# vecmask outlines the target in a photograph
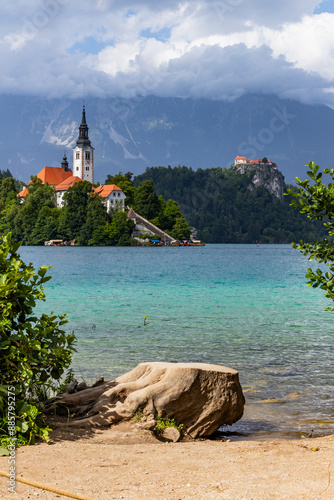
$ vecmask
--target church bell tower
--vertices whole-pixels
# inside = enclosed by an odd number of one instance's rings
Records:
[[[79,129],[79,136],[77,140],[76,145],[73,149],[73,175],[79,177],[83,180],[87,180],[93,184],[94,182],[94,149],[91,145],[88,135],[88,127],[86,121],[85,105],[83,107],[82,116],[82,120]]]

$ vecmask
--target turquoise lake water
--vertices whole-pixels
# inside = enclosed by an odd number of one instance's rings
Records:
[[[23,260],[33,262],[34,266],[52,265],[50,272],[53,278],[46,286],[47,301],[38,307],[41,312],[67,313],[70,323],[66,329],[75,331],[78,343],[73,365],[77,377],[90,381],[102,376],[112,379],[145,361],[202,362],[224,365],[237,369],[247,402],[244,417],[227,431],[255,437],[278,434],[283,437],[300,436],[313,430],[315,435],[334,432],[334,370],[333,357],[334,349],[333,314],[323,309],[331,304],[320,290],[314,290],[306,286],[305,272],[310,263],[289,245],[207,245],[203,247],[156,248],[152,247],[55,248],[51,247],[21,247],[20,253]],[[273,402],[260,402],[267,399],[277,399]]]

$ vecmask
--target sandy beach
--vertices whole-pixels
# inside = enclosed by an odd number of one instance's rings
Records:
[[[200,440],[174,443],[164,443],[156,439],[150,431],[143,430],[131,422],[124,422],[107,430],[88,431],[78,430],[74,432],[56,430],[49,444],[41,444],[17,449],[16,472],[18,478],[22,478],[68,492],[75,496],[98,500],[124,499],[133,500],[149,499],[180,500],[222,499],[237,500],[334,500],[334,436],[293,440],[237,441]],[[69,497],[17,482],[15,495],[8,491],[8,478],[0,477],[0,494],[2,499],[26,500],[36,498],[50,500]],[[0,457],[0,471],[9,472],[8,457]]]

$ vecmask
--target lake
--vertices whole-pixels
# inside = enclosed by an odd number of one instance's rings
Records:
[[[40,312],[66,313],[70,322],[66,330],[75,332],[78,342],[73,362],[76,377],[90,382],[101,376],[112,379],[145,361],[200,362],[224,365],[237,369],[247,402],[243,419],[225,430],[236,436],[260,437],[265,436],[295,437],[307,434],[313,430],[315,435],[334,432],[333,383],[333,353],[334,349],[333,314],[323,310],[332,303],[325,299],[321,290],[314,290],[306,285],[305,272],[310,263],[289,245],[207,245],[203,247],[94,247],[21,247],[19,252],[25,262],[32,262],[35,266],[50,265],[53,279],[46,284],[46,302],[37,306]]]

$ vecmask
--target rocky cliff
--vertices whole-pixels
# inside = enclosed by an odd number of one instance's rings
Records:
[[[251,191],[260,186],[264,186],[270,193],[281,201],[283,200],[284,186],[284,177],[282,173],[278,170],[275,164],[267,163],[258,163],[254,164],[250,163],[245,163],[243,164],[235,165],[234,167],[236,171],[242,174],[255,172],[248,189],[252,190]]]

